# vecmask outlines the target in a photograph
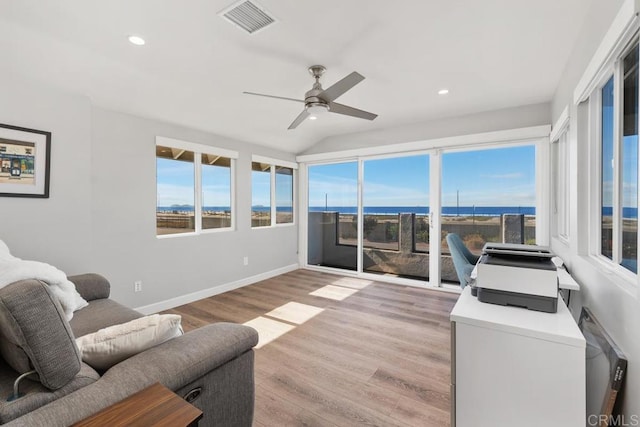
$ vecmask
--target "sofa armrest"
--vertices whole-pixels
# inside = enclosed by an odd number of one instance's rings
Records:
[[[68,280],[75,284],[76,289],[85,300],[89,301],[97,299],[108,298],[110,294],[110,284],[108,280],[99,274],[91,273],[87,274],[82,274],[68,277]]]
[[[252,328],[242,325],[222,322],[205,326],[173,339],[136,355],[114,366],[103,375],[104,379],[114,380],[120,383],[129,382],[133,372],[141,372],[153,382],[161,382],[170,389],[175,390],[184,384],[188,384],[196,379],[253,348],[258,343],[258,333]]]
[[[64,426],[72,424],[93,414],[157,382],[161,383],[174,391],[196,380],[222,365],[249,351],[257,344],[258,334],[254,329],[242,325],[226,323],[216,323],[198,329],[147,350],[116,365],[110,369],[96,382],[10,422],[5,426],[31,426],[35,425]]]

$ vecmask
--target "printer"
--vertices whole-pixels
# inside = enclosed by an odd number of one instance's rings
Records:
[[[554,255],[548,248],[534,245],[491,243],[486,243],[477,265],[476,286],[478,300],[482,302],[512,306],[524,307],[531,310],[553,313],[557,312],[558,286],[557,268],[551,259]]]

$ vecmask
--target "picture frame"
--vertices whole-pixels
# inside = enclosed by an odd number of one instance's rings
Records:
[[[51,132],[43,131],[4,124],[0,124],[0,197],[9,197],[49,198],[50,171]]]

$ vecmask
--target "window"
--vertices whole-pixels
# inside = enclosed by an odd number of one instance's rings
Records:
[[[275,166],[275,181],[276,203],[276,224],[293,223],[293,169],[291,168],[280,166]]]
[[[195,232],[195,180],[194,152],[181,149],[157,145],[156,150],[157,180],[157,206],[156,215],[157,235]]]
[[[156,146],[157,197],[156,210],[156,232],[158,236],[183,234],[187,233],[196,234],[208,230],[233,229],[233,190],[232,181],[234,164],[237,153],[227,150],[161,137],[157,137]]]
[[[293,208],[294,204],[294,170],[298,166],[292,163],[265,158],[258,156],[253,156],[252,167],[252,228],[272,226],[278,224],[291,224],[295,221]]]
[[[271,165],[258,162],[252,162],[252,227],[271,226]]]
[[[570,188],[569,159],[568,142],[568,125],[569,119],[566,108],[558,122],[554,127],[551,135],[552,177],[552,205],[553,227],[554,235],[568,242],[569,236],[569,224],[570,200],[569,202]]]
[[[306,165],[308,210],[306,235],[307,265],[351,270],[359,274],[382,274],[392,280],[417,279],[430,282],[436,286],[459,281],[446,240],[447,233],[457,233],[471,250],[479,254],[487,241],[536,244],[547,244],[537,240],[537,234],[548,238],[547,211],[538,212],[538,204],[549,194],[543,193],[548,175],[536,158],[548,152],[548,130],[523,142],[477,143],[474,150],[468,145],[453,145],[459,138],[451,138],[451,144],[444,148],[418,150],[411,152],[381,154],[377,152],[354,159],[301,157],[301,161],[318,162]]]
[[[397,274],[401,276],[429,280],[429,263],[426,255],[414,255],[418,241],[425,249],[429,246],[428,218],[429,212],[430,158],[428,154],[419,154],[408,156],[368,159],[362,161],[362,188],[363,230],[362,245],[363,271],[378,274]],[[411,256],[423,258],[417,263],[406,262]],[[416,222],[422,226],[418,232],[415,226]]]
[[[613,75],[601,90],[601,171],[601,218],[600,222],[601,236],[601,254],[610,259],[613,258],[612,252],[613,222],[613,204],[614,146],[614,137],[613,133],[614,113],[613,109],[614,101],[614,95],[613,91],[614,80]]]
[[[456,233],[472,253],[480,255],[486,242],[495,242],[536,244],[537,211],[536,204],[536,145],[519,145],[517,146],[446,152],[442,156],[442,191],[441,230],[443,237],[449,233]],[[442,267],[441,280],[451,282],[459,282],[448,245],[444,237],[442,243]]]
[[[326,266],[357,271],[358,219],[358,162],[351,161],[308,166],[308,220],[308,265]]]
[[[608,77],[600,89],[598,95],[599,119],[600,186],[599,191],[599,255],[633,273],[637,273],[638,253],[637,249],[638,235],[638,78],[638,45],[637,40],[631,48],[625,51],[615,65],[613,74]]]
[[[622,142],[620,155],[621,187],[620,191],[621,195],[622,231],[621,245],[622,253],[619,261],[622,266],[637,274],[637,264],[638,254],[637,250],[638,234],[638,108],[638,44],[636,43],[623,59],[623,105]]]
[[[230,228],[232,226],[231,221],[231,159],[223,156],[203,153],[201,162],[202,198],[202,229]]]

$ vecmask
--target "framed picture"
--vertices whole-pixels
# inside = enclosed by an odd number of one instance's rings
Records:
[[[24,197],[49,198],[50,155],[51,147],[51,133],[49,132],[0,124],[0,196],[9,197]]]

